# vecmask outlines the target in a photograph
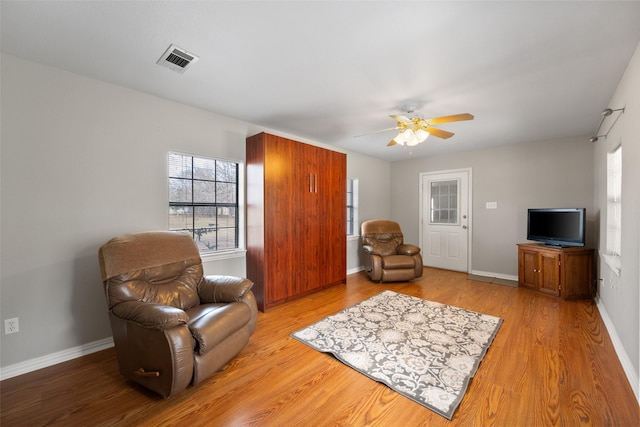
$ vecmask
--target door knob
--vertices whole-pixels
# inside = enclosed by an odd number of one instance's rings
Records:
[[[465,225],[462,226],[463,229],[467,229],[467,226]]]

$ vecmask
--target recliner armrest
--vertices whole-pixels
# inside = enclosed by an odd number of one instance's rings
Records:
[[[240,302],[248,291],[253,287],[253,283],[250,279],[233,276],[209,275],[204,276],[200,284],[198,292],[202,303],[221,303]]]
[[[362,247],[363,251],[367,253],[372,254],[374,253],[374,249],[373,246],[369,245],[363,245]]]
[[[170,306],[148,303],[137,301],[125,301],[114,306],[111,310],[116,317],[134,322],[145,328],[164,330],[172,328],[176,326],[186,325],[189,319],[188,315],[181,309]]]
[[[420,253],[420,249],[418,246],[410,244],[403,244],[398,246],[396,250],[398,255],[410,255],[408,256],[414,255],[418,253]]]

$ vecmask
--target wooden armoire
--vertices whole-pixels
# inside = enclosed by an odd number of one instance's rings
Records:
[[[247,230],[247,277],[254,282],[253,291],[256,297],[259,309],[263,311],[284,302],[330,286],[346,282],[346,154],[264,133],[246,138]]]

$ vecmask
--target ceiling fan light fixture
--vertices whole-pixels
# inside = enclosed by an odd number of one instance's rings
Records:
[[[405,130],[401,130],[393,139],[394,141],[399,144],[405,144]]]
[[[397,136],[392,139],[399,144],[409,146],[414,146],[425,141],[430,133],[422,129],[406,129],[399,132]]]
[[[430,135],[429,132],[428,132],[423,129],[418,129],[415,133],[417,139],[419,143],[424,142],[428,137]]]
[[[396,143],[404,145],[408,143],[411,139],[415,138],[414,135],[413,131],[411,129],[407,129],[399,132],[393,139]]]

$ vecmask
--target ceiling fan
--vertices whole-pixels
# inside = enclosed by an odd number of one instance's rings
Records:
[[[391,146],[399,144],[406,146],[414,146],[425,141],[429,135],[444,139],[452,137],[454,133],[434,127],[432,126],[438,124],[458,121],[473,120],[474,116],[468,113],[440,117],[428,119],[424,119],[421,114],[415,112],[415,106],[411,105],[405,105],[402,109],[407,115],[389,115],[398,123],[395,127],[382,130],[378,132],[383,132],[393,130],[399,130],[399,132],[386,146]]]

